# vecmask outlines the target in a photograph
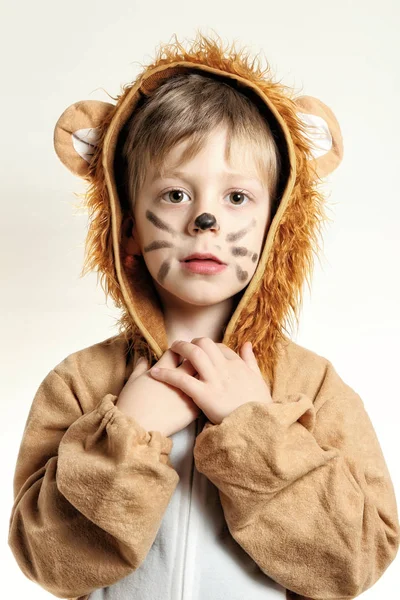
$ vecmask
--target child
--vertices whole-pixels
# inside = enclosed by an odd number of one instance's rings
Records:
[[[111,104],[93,100],[74,103],[61,116],[55,128],[54,147],[63,164],[90,184],[86,198],[91,217],[85,266],[101,272],[103,288],[122,310],[119,334],[68,356],[45,376],[32,403],[18,455],[14,480],[14,504],[10,520],[9,545],[23,573],[57,597],[85,600],[178,599],[354,598],[372,586],[395,558],[399,543],[399,523],[394,489],[376,434],[359,395],[342,380],[329,360],[292,342],[283,330],[290,311],[298,318],[303,280],[309,276],[325,204],[317,183],[336,168],[344,156],[340,128],[332,111],[319,99],[295,96],[242,53],[200,34],[188,50],[177,42],[162,46],[155,60]]]

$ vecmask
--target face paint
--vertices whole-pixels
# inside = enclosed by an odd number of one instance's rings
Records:
[[[243,256],[252,255],[251,259],[255,263],[258,257],[258,253],[254,253],[250,251],[246,248],[242,246],[243,247],[233,247],[232,250],[232,255],[237,256]]]
[[[154,212],[147,210],[146,217],[154,226],[173,235],[177,235],[177,232],[168,224],[157,216]],[[208,229],[216,224],[216,220],[215,216],[209,213],[204,213],[197,217],[194,224],[204,230]],[[175,248],[174,244],[170,242],[162,240],[156,240],[144,248],[144,252],[165,248]],[[252,262],[256,262],[259,253],[254,253],[243,246],[241,247],[233,247],[231,251],[233,256],[246,256],[251,255]],[[226,241],[235,241],[244,237],[251,228],[257,224],[254,218],[249,227],[241,230],[239,232],[227,234]],[[157,275],[157,280],[162,285],[170,269],[170,261],[167,260],[162,263]],[[243,270],[237,263],[235,266],[235,272],[239,281],[242,283],[248,278],[248,271]]]
[[[238,265],[236,265],[236,273],[239,280],[239,281],[244,282],[248,277],[248,272],[241,269],[242,268]]]
[[[162,230],[164,230],[173,235],[176,235],[176,232],[167,224],[161,219],[155,215],[152,211],[148,210],[146,212],[146,218],[151,222],[158,228]]]
[[[169,260],[165,260],[162,264],[157,275],[157,279],[161,285],[163,283],[170,269],[170,262]]]
[[[200,228],[200,229],[204,230],[208,229],[216,224],[216,220],[214,216],[214,215],[208,213],[204,213],[202,214],[196,218],[195,222],[195,226]]]
[[[256,225],[256,219],[253,219],[249,227],[241,230],[239,232],[227,234],[226,241],[230,242],[237,241],[243,237],[247,234],[251,227],[255,227]]]
[[[155,241],[153,242],[149,245],[145,247],[143,251],[146,252],[159,249],[162,248],[172,248],[176,246],[173,243],[165,241]]]

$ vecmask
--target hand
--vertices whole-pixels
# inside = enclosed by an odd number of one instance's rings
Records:
[[[138,362],[122,390],[116,402],[116,406],[126,414],[133,417],[147,431],[159,431],[167,437],[185,428],[201,414],[200,408],[182,391],[166,383],[157,381],[149,375],[147,358]],[[181,358],[169,348],[162,356],[156,364],[168,368],[173,372],[190,376],[197,375],[190,362],[185,360],[180,364]]]
[[[153,368],[149,371],[155,379],[168,383],[186,393],[205,414],[213,424],[218,424],[235,409],[242,405],[251,401],[255,401],[267,404],[273,402],[268,385],[263,376],[249,342],[245,343],[240,350],[240,356],[224,344],[216,343],[208,337],[192,338],[192,342],[176,341],[171,345],[171,349],[190,361],[198,375],[198,380],[189,373],[174,369],[162,368],[157,372]]]

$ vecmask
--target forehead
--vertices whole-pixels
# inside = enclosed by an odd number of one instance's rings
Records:
[[[260,161],[257,160],[259,148],[258,144],[249,139],[244,135],[240,136],[232,134],[229,147],[226,129],[221,128],[214,132],[210,132],[204,139],[200,148],[196,149],[185,160],[184,153],[192,144],[193,139],[189,138],[175,145],[164,157],[159,166],[153,163],[149,165],[150,177],[152,181],[170,177],[183,177],[186,169],[185,165],[200,152],[208,153],[211,147],[214,154],[219,153],[224,159],[224,165],[218,174],[228,177],[243,177],[257,184],[261,183],[262,177],[259,168]]]

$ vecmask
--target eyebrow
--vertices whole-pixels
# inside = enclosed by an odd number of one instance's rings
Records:
[[[248,176],[242,173],[237,173],[229,171],[225,171],[218,174],[222,177],[236,177],[240,178],[245,179],[250,182],[252,182],[263,187],[263,184],[261,180],[257,178]],[[162,179],[171,178],[180,178],[184,180],[186,176],[185,172],[178,171],[168,171],[163,175],[160,173],[156,173],[152,179],[152,183]]]

